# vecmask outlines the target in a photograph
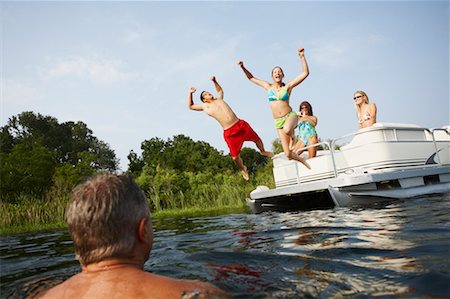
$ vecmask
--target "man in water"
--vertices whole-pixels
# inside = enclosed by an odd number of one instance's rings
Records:
[[[149,208],[142,190],[137,186],[129,176],[123,175],[104,174],[99,175],[76,187],[73,191],[67,213],[68,228],[72,238],[77,258],[80,262],[82,271],[55,287],[44,293],[42,298],[109,298],[215,298],[224,296],[225,292],[210,284],[199,281],[174,279],[154,274],[144,271],[144,264],[149,257],[153,242],[153,231]]]
[[[199,111],[205,111],[210,116],[216,119],[222,127],[224,131],[224,138],[228,146],[232,158],[240,170],[244,179],[249,180],[247,168],[244,164],[240,156],[240,152],[243,144],[246,141],[253,141],[260,151],[261,155],[269,157],[273,156],[272,152],[265,151],[264,146],[260,138],[247,122],[241,119],[239,119],[230,107],[223,99],[223,90],[216,80],[215,75],[210,78],[214,84],[217,91],[217,97],[214,97],[211,93],[204,91],[200,94],[200,98],[203,103],[201,104],[193,104],[193,94],[197,90],[193,87],[190,88],[188,98],[188,105],[189,109]]]

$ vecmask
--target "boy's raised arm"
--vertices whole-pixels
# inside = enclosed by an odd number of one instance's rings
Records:
[[[191,110],[201,111],[203,110],[203,106],[200,104],[194,104],[193,99],[193,95],[196,91],[196,89],[195,87],[191,87],[189,90],[188,97],[188,108]]]
[[[217,97],[221,99],[223,99],[223,94],[224,96],[223,90],[219,83],[217,81],[215,76],[213,76],[209,79],[211,79],[215,86],[216,90],[218,94]]]

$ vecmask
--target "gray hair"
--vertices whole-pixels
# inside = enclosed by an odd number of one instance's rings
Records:
[[[74,244],[76,257],[83,266],[109,258],[126,258],[131,256],[133,247],[136,241],[136,231],[139,221],[144,217],[150,219],[150,211],[143,192],[130,176],[126,175],[102,174],[94,177],[74,188],[66,215],[69,230]]]

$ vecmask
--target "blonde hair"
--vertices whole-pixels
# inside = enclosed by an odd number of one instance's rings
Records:
[[[109,258],[124,258],[131,257],[132,251],[136,241],[136,228],[140,220],[144,217],[150,220],[150,211],[144,193],[134,182],[130,176],[126,175],[102,174],[94,177],[74,188],[68,208],[66,216],[69,230],[74,244],[76,257],[83,266]]]
[[[360,94],[364,97],[364,101],[367,105],[369,102],[369,98],[367,94],[364,91],[358,90],[354,92],[354,95],[359,94]],[[361,109],[359,105],[356,105],[354,102],[355,107],[357,111],[356,112],[357,118],[359,118],[361,111]]]

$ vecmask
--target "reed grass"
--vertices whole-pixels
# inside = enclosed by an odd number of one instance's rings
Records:
[[[179,174],[173,173],[164,173],[162,177],[145,177],[141,182],[154,218],[165,217],[185,217],[215,215],[221,215],[229,213],[245,213],[249,212],[245,199],[252,190],[258,185],[266,185],[272,188],[273,182],[270,168],[253,175],[249,182],[245,182],[239,174],[232,175],[200,173],[183,173]],[[66,227],[65,216],[69,198],[67,193],[53,189],[49,193],[41,198],[26,196],[19,196],[14,203],[5,202],[0,200],[0,234],[4,234],[45,230]]]
[[[238,214],[249,213],[250,209],[245,204],[240,206],[229,206],[217,208],[211,208],[207,209],[199,208],[191,208],[172,210],[164,210],[152,213],[152,218],[169,218],[192,217],[199,217],[206,216],[210,217],[223,215],[230,214]]]
[[[193,207],[180,209],[168,209],[156,211],[152,211],[152,218],[155,219],[193,217],[216,216],[236,213],[249,213],[250,209],[246,205],[241,203],[240,205],[234,206],[228,206],[204,208]],[[67,224],[63,216],[63,219],[57,219],[51,220],[47,223],[39,222],[29,219],[32,221],[10,221],[6,223],[8,221],[0,221],[0,235],[15,234],[20,233],[42,231],[67,228]],[[0,216],[6,216],[10,217],[13,215],[18,215],[17,220],[24,219],[24,214],[29,215],[31,214],[16,212],[27,208],[23,206],[19,205],[12,207],[3,203],[0,204],[1,211]]]
[[[5,227],[24,226],[38,226],[50,223],[60,222],[64,222],[64,218],[69,197],[68,196],[56,197],[31,198],[26,196],[21,196],[15,201],[18,203],[9,203],[0,201],[0,229]]]

